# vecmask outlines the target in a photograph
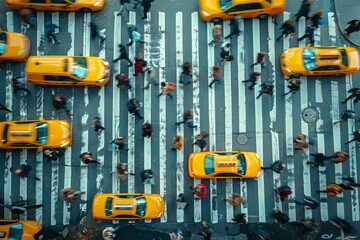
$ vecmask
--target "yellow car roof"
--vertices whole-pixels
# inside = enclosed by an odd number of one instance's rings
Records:
[[[37,123],[32,123],[28,124],[13,124],[9,125],[8,132],[8,137],[6,141],[11,142],[32,143],[33,145],[36,141],[36,131],[35,124]]]
[[[238,173],[238,163],[237,158],[238,154],[236,154],[229,156],[228,154],[227,156],[221,155],[216,155],[214,159],[214,173]]]
[[[32,73],[43,73],[47,71],[51,71],[53,73],[61,73],[65,72],[65,61],[66,59],[70,59],[70,57],[64,56],[30,56],[27,60],[26,66],[27,70],[28,71]]]
[[[339,49],[335,48],[315,48],[316,52],[316,59],[319,66],[328,65],[341,65],[342,63],[342,58]]]

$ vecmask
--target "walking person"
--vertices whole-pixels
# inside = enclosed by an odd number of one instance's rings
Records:
[[[135,10],[136,9],[139,4],[140,4],[142,0],[132,0],[133,5],[134,3],[133,10]]]
[[[246,214],[242,213],[240,213],[236,215],[232,220],[236,222],[237,224],[241,226],[246,224],[247,222],[245,218],[246,216]]]
[[[305,17],[305,20],[308,20],[309,19],[309,15],[311,4],[311,2],[310,2],[306,0],[302,2],[301,6],[299,11],[295,14],[296,18],[295,20],[298,22],[301,17]]]
[[[190,188],[191,189],[193,194],[199,198],[205,198],[208,192],[208,191],[205,185],[201,183],[200,183],[196,185],[194,189],[191,185]]]
[[[360,102],[360,88],[352,88],[348,90],[349,91],[347,92],[351,94],[345,99],[341,101],[341,103],[345,103],[349,100],[353,98],[355,98],[354,102],[353,100],[354,104],[358,102],[359,100]]]
[[[309,148],[309,146],[310,140],[308,144],[306,141],[308,137],[306,136],[308,135],[302,134],[299,135],[293,138],[293,143],[295,143],[295,150],[304,150],[308,148]]]
[[[349,158],[349,154],[347,152],[341,151],[337,151],[339,152],[335,152],[333,155],[335,159],[334,158],[333,163],[338,164],[338,163],[342,163],[346,162]]]
[[[345,190],[356,190],[357,187],[360,187],[360,184],[356,183],[354,178],[350,177],[342,177],[341,179],[343,180],[341,184],[337,184]]]
[[[311,165],[313,167],[324,166],[324,161],[330,160],[335,157],[333,156],[326,156],[322,153],[313,153],[309,155],[314,157],[314,161],[307,161],[306,164]]]
[[[39,181],[41,179],[39,178],[34,175],[29,174],[32,169],[32,166],[27,164],[22,164],[15,170],[15,174],[21,177],[25,177],[28,178]],[[11,167],[10,171],[14,170]]]
[[[22,19],[27,25],[28,23],[28,27],[31,26],[36,26],[37,24],[37,20],[35,15],[32,10],[27,8],[24,8],[19,11],[19,12]]]
[[[307,209],[315,209],[320,205],[319,201],[312,197],[308,196],[304,196],[304,200],[302,201],[295,200],[296,205],[297,204],[306,206]]]
[[[31,94],[31,91],[25,87],[25,80],[26,82],[25,78],[21,77],[16,77],[12,79],[12,81],[13,93],[16,94],[19,90],[24,91],[28,94]]]
[[[244,201],[244,197],[237,193],[233,193],[232,198],[222,198],[222,200],[227,202],[231,205],[234,206],[238,206]]]
[[[292,26],[292,21],[293,20],[289,19],[285,21],[280,28],[280,31],[282,28],[282,32],[281,34],[277,39],[277,41],[280,41],[284,36],[286,37],[290,34],[295,32],[295,29],[293,25]]]
[[[172,99],[173,97],[171,93],[169,93],[176,90],[176,85],[174,83],[168,82],[161,82],[161,91],[158,96],[159,97],[163,95],[167,95],[168,96]]]
[[[360,20],[352,20],[347,23],[349,26],[344,30],[346,35],[349,36],[351,33],[360,31]]]
[[[43,157],[48,159],[47,162],[54,161],[58,160],[60,156],[64,156],[64,150],[62,149],[57,150],[53,149],[45,149],[43,152]]]
[[[176,135],[173,139],[173,147],[170,149],[174,151],[178,150],[178,151],[182,149],[183,145],[183,137],[179,135]]]
[[[129,10],[127,8],[127,4],[130,4],[130,0],[120,0],[120,9],[118,11],[117,16],[121,16],[123,12],[123,11],[125,8],[128,12]]]
[[[111,174],[118,174],[118,179],[123,180],[125,180],[129,174],[130,175],[135,176],[135,173],[130,173],[132,172],[127,171],[127,166],[128,164],[123,162],[119,162],[121,163],[118,163],[116,169],[117,167],[117,172],[111,172]]]
[[[153,132],[153,129],[151,124],[150,123],[146,123],[142,125],[144,126],[142,128],[143,132],[143,137],[145,137],[150,138]]]
[[[224,42],[221,46],[221,50],[220,57],[222,58],[221,62],[226,61],[231,61],[235,58],[230,54],[231,47],[231,43],[227,42]]]
[[[272,217],[276,219],[276,220],[279,224],[283,224],[288,223],[290,219],[289,218],[286,213],[281,211],[278,209],[274,209],[272,213]]]
[[[98,161],[93,159],[93,154],[90,152],[86,152],[82,153],[79,157],[84,164],[95,163],[95,164],[99,164],[99,162]]]
[[[317,10],[319,11],[316,11],[312,17],[310,19],[311,22],[314,27],[317,28],[319,27],[319,25],[323,24],[323,20],[322,19],[323,15],[323,11],[321,10]]]
[[[158,86],[157,80],[155,78],[154,73],[152,68],[148,67],[145,70],[145,78],[147,81],[147,83],[145,87],[143,88],[145,89],[147,89],[151,86],[149,85],[155,84],[153,85]]]
[[[239,27],[239,23],[243,21],[244,20],[240,17],[242,16],[235,16],[235,17],[231,19],[229,24],[230,28],[230,32],[225,38],[225,39],[229,38],[234,35],[238,36],[242,34],[242,32]]]
[[[142,44],[146,43],[144,42],[146,41],[142,40],[141,35],[137,30],[136,26],[131,23],[127,23],[129,38],[130,38],[130,42],[126,45],[129,46],[130,46],[134,43],[132,42],[140,42]]]
[[[142,0],[141,4],[143,7],[143,15],[142,19],[147,19],[147,14],[149,11],[151,7],[151,2],[155,1],[153,0]]]
[[[186,112],[184,114],[184,120],[176,123],[174,123],[178,126],[181,126],[179,125],[184,123],[187,126],[191,128],[197,128],[197,125],[194,125],[193,120],[193,108],[191,108]]]
[[[65,96],[61,95],[55,95],[53,98],[53,105],[57,113],[58,113],[62,110],[60,109],[64,109],[66,113],[70,116],[74,115],[73,114],[69,108],[67,104],[67,100]]]
[[[195,137],[195,143],[194,141],[193,145],[197,145],[201,150],[203,152],[204,152],[208,149],[206,149],[207,141],[208,136],[209,136],[207,132],[205,131],[202,132]]]
[[[129,149],[127,147],[127,143],[124,139],[123,137],[119,136],[119,137],[111,141],[110,143],[113,143],[117,145],[119,150],[124,150],[128,151]]]
[[[220,25],[215,25],[212,29],[212,34],[213,38],[208,45],[213,46],[217,45],[215,44],[219,42],[224,42],[223,38],[222,37],[222,26]]]
[[[146,67],[147,63],[143,58],[141,54],[139,56],[135,56],[134,59],[135,59],[134,68],[134,72],[133,76],[137,77],[140,73],[144,75],[144,67]]]
[[[270,169],[275,172],[280,174],[286,167],[286,164],[281,161],[274,161],[276,162],[272,162],[269,167],[261,167],[261,169],[265,170]]]
[[[313,24],[308,24],[306,28],[306,30],[305,34],[301,37],[297,39],[297,41],[301,41],[306,38],[308,38],[310,42],[311,46],[314,46],[315,41],[314,38],[314,32],[316,28],[315,27]]]
[[[260,52],[257,54],[257,58],[255,63],[251,64],[251,68],[252,67],[258,64],[261,64],[261,67],[264,68],[266,67],[266,61],[265,63],[266,58],[266,54],[267,56],[266,52]]]
[[[138,99],[133,98],[129,100],[127,104],[128,109],[129,113],[134,115],[140,119],[143,119],[143,116],[141,116],[139,111],[140,109],[140,108],[144,105],[137,100]]]
[[[45,29],[46,35],[45,35],[50,43],[51,42],[54,40],[55,44],[60,44],[60,41],[58,41],[55,35],[55,32],[56,28],[60,30],[59,26],[58,26],[54,24],[50,21],[47,21],[45,24]]]
[[[130,83],[130,79],[128,78],[126,74],[122,73],[119,74],[118,73],[115,77],[118,82],[117,85],[117,87],[121,88],[122,87],[127,86],[130,91],[132,87]]]
[[[28,202],[24,200],[21,201],[19,201],[12,203],[14,204],[0,204],[0,206],[2,206],[9,209],[13,214],[17,214],[18,215],[23,214],[29,209],[34,209],[39,208],[43,206],[43,204],[32,205],[28,206],[26,203]]]
[[[94,127],[94,129],[96,132],[100,132],[104,130],[105,130],[105,126],[104,128],[101,124],[101,120],[100,117],[95,117],[92,123],[92,127]]]
[[[177,201],[177,209],[185,209],[187,205],[186,199],[184,194],[182,193],[181,192],[178,196],[176,203]]]
[[[112,61],[115,62],[116,62],[120,60],[127,60],[129,62],[128,67],[134,66],[133,65],[133,64],[131,60],[130,60],[127,52],[124,45],[122,44],[117,45],[119,46],[120,56]]]
[[[260,98],[261,95],[265,93],[271,95],[272,97],[273,93],[274,86],[272,82],[265,82],[265,83],[260,84],[261,88],[257,97],[256,98],[256,99]]]
[[[180,79],[179,83],[181,83],[190,84],[192,81],[192,66],[191,62],[185,62],[182,67],[182,71],[180,75]]]
[[[251,72],[250,77],[249,79],[241,81],[244,82],[249,82],[252,84],[248,87],[250,90],[254,90],[254,86],[256,85],[257,77],[258,77],[262,74],[258,72]]]
[[[355,119],[356,117],[356,115],[354,111],[350,110],[345,110],[342,114],[339,120],[334,121],[333,125],[334,123],[334,125],[338,123],[347,122],[347,121],[350,117],[350,119]]]
[[[4,106],[4,105],[0,103],[0,110],[3,110],[11,113],[12,111]]]
[[[328,197],[334,197],[342,193],[343,190],[341,186],[337,184],[333,183],[328,185],[327,186],[325,190],[318,190],[315,192],[320,193],[326,193]]]
[[[360,129],[353,132],[353,139],[343,142],[346,144],[348,144],[354,141],[359,141],[360,143]]]
[[[274,189],[275,193],[278,194],[282,202],[287,198],[289,197],[289,196],[292,192],[290,187],[288,186],[281,186],[277,189]]]
[[[79,191],[75,191],[75,189],[71,187],[67,187],[69,188],[65,188],[60,191],[60,195],[65,202],[70,203],[74,201],[80,196],[83,194],[87,193],[85,192]]]
[[[297,91],[299,91],[301,83],[300,79],[292,79],[287,86],[289,89],[289,91],[288,92],[283,94],[282,96],[286,96],[286,95],[291,93],[293,97],[295,95]]]
[[[101,43],[105,41],[106,37],[106,36],[103,32],[99,30],[99,28],[94,22],[90,22],[90,26],[89,24],[91,31],[91,38],[94,39],[97,37],[99,37],[101,41]]]
[[[209,76],[213,78],[213,80],[209,85],[210,89],[214,83],[217,82],[221,82],[222,80],[221,75],[220,77],[221,73],[221,67],[220,65],[217,65],[213,66],[212,70],[212,74]]]
[[[141,172],[141,177],[143,184],[148,184],[153,185],[155,184],[155,180],[153,171],[150,169],[146,169]]]

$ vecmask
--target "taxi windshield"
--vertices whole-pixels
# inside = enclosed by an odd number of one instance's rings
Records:
[[[37,133],[36,142],[43,145],[47,143],[48,132],[48,128],[47,123],[41,122],[42,123],[37,123],[36,126]]]
[[[246,171],[246,169],[245,156],[243,154],[239,154],[237,157],[238,161],[238,173],[240,174],[245,175]]]
[[[87,67],[86,58],[82,57],[76,57],[75,56],[74,61],[72,68],[72,74],[77,77],[81,79],[85,79],[86,76],[88,71]]]
[[[5,32],[0,32],[0,55],[3,55],[5,53],[7,46],[7,36]]]
[[[210,174],[214,173],[214,156],[212,155],[207,154],[205,158],[204,167],[205,168],[205,172],[206,174]]]
[[[137,208],[136,209],[136,215],[141,216],[141,217],[145,216],[146,210],[146,201],[144,197],[139,197],[141,198],[137,198],[136,201]]]
[[[8,239],[17,240],[21,240],[22,238],[23,227],[22,224],[18,223],[19,224],[14,224],[10,226],[9,237]]]
[[[219,0],[220,2],[221,11],[222,10],[226,9],[231,6],[232,6],[232,0]]]
[[[316,54],[316,51],[312,48],[304,48],[302,55],[303,59],[303,63],[306,70],[312,69],[313,68],[317,66],[315,54]]]

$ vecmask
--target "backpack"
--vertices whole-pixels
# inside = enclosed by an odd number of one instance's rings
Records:
[[[168,88],[169,91],[174,91],[176,89],[176,85],[173,83],[169,83]]]

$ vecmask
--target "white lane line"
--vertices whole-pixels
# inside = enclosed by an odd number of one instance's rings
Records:
[[[212,85],[212,89],[209,88],[209,96],[208,100],[209,108],[209,151],[213,151],[217,150],[216,147],[216,125],[215,92],[218,84],[224,84],[220,82],[216,82]],[[210,179],[210,198],[211,220],[212,223],[218,223],[218,206],[214,206],[214,204],[217,204],[217,201],[213,201],[213,199],[217,199],[217,179]],[[208,76],[212,75],[212,69],[215,64],[214,57],[214,47],[208,45]],[[207,43],[213,39],[212,35],[212,31],[213,23],[207,23]],[[210,84],[213,78],[209,78],[208,83]],[[223,71],[223,69],[220,70]]]
[[[159,115],[160,126],[159,143],[160,141],[159,148],[159,152],[160,160],[159,164],[160,170],[159,172],[160,176],[160,193],[165,199],[165,206],[164,213],[161,218],[161,222],[167,222],[167,200],[166,195],[167,197],[166,178],[166,101],[170,101],[171,105],[174,100],[170,100],[166,95],[164,96],[160,96],[159,103],[160,117]],[[165,12],[159,12],[159,30],[161,37],[159,42],[160,46],[160,50],[159,73],[159,82],[166,82],[165,68],[166,66],[165,55],[166,57],[165,44]]]
[[[325,140],[323,130],[323,120],[319,119],[316,124],[317,136],[317,148],[318,146],[317,152],[320,153],[324,153],[326,156],[325,147]],[[319,166],[319,190],[323,190],[326,189],[327,182],[326,175],[326,167],[324,166]],[[328,214],[328,206],[327,202],[321,202],[320,207],[321,220],[323,221],[327,221],[329,217]],[[326,193],[320,193],[320,197],[322,198],[326,198]]]
[[[52,23],[60,27],[59,24],[59,12],[52,12]],[[55,30],[55,33],[59,33],[59,29],[57,27]]]
[[[72,150],[71,146],[66,149],[66,150],[64,158],[65,169],[64,174],[64,188],[71,187],[71,183],[72,169],[71,167],[67,167],[71,165],[72,154],[71,156]],[[72,34],[71,39],[72,39],[70,47],[67,53],[68,56],[73,56],[74,54],[74,42],[76,38],[75,37],[75,12],[69,12],[68,15],[68,33]],[[67,203],[63,200],[63,223],[64,225],[69,224],[70,218],[70,211],[68,211],[68,207]],[[68,98],[68,103],[70,107],[70,109],[73,113],[74,99],[74,87],[72,87],[70,96]],[[70,120],[71,126],[73,123],[73,118],[71,118]]]
[[[177,66],[176,71],[177,87],[178,85],[177,92],[177,104],[176,108],[177,114],[177,119],[181,119],[183,117],[184,109],[183,102],[184,92],[183,88],[179,82],[179,77],[181,72],[181,68],[179,68],[183,63],[183,17],[182,12],[177,12],[176,15],[176,62]],[[185,175],[183,164],[184,166],[184,147],[179,152],[178,149],[176,154],[177,164],[177,169],[176,173],[177,179],[177,190],[176,195],[177,197],[180,193],[184,193],[184,173]],[[184,222],[184,209],[177,209],[177,222]],[[184,136],[184,127],[182,123],[177,129],[177,135]]]
[[[328,22],[329,34],[329,38],[330,46],[335,46],[336,44],[336,25],[334,17],[334,12],[329,12],[328,15]]]
[[[316,103],[323,103],[323,97],[322,88],[321,81],[317,79],[315,81],[315,87],[316,97],[315,95],[316,99]]]
[[[198,131],[201,130],[200,119],[199,96],[199,53],[198,38],[199,40],[198,31],[198,13],[194,11],[191,15],[191,33],[192,49],[193,83],[193,104],[194,116],[193,121],[194,119],[194,125],[197,125],[197,129],[194,128],[193,131],[194,136],[196,136]],[[201,200],[196,200],[194,196],[194,222],[200,222],[202,217],[201,210]],[[200,179],[194,179],[194,188],[197,184],[201,183]],[[195,151],[195,146],[193,148]]]
[[[255,85],[255,93],[254,97],[255,99],[255,123],[256,129],[255,127],[256,139],[256,151],[259,156],[261,160],[261,165],[263,165],[263,128],[262,123],[263,125],[262,110],[262,98],[271,98],[271,96],[265,93],[260,99],[256,99],[257,94],[260,89],[259,85]],[[264,209],[265,204],[264,187],[264,178],[263,174],[260,174],[257,180],[258,182],[258,196],[259,218],[259,222],[265,222],[266,220],[265,207]],[[257,53],[261,51],[260,46],[260,23],[258,19],[252,19],[253,31],[253,41],[254,45],[253,50],[254,59],[256,59]],[[254,71],[261,72],[261,66],[257,65],[254,67]],[[261,77],[258,79],[261,80]]]

